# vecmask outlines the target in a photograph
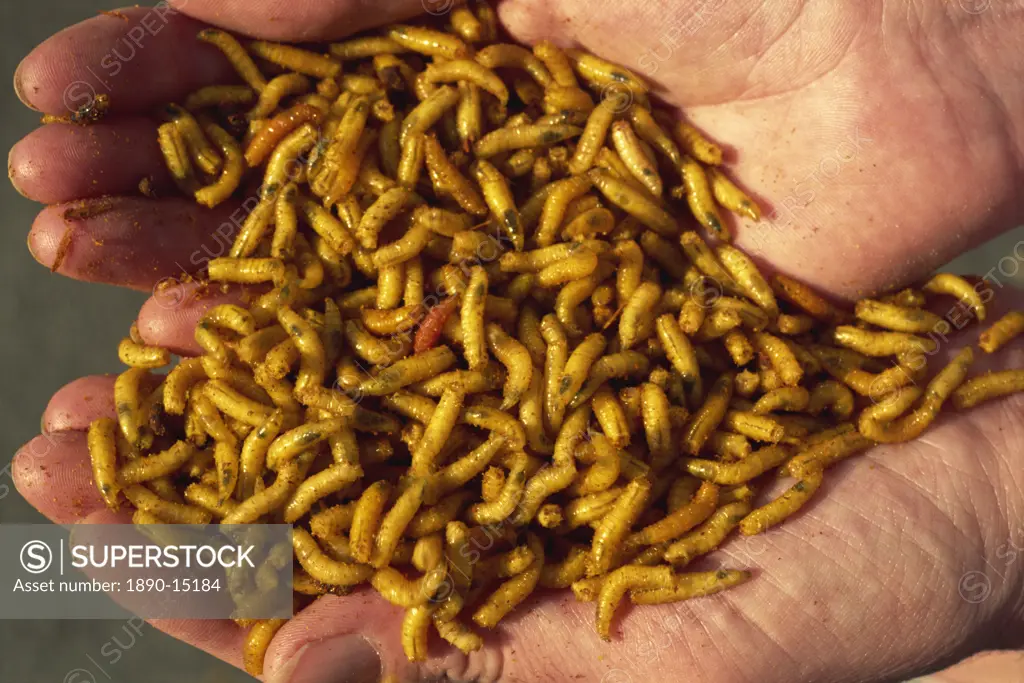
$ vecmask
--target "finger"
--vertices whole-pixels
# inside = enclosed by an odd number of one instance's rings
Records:
[[[145,343],[163,347],[178,355],[191,356],[199,355],[201,351],[194,338],[195,327],[204,313],[214,306],[226,303],[243,303],[243,290],[235,288],[229,289],[226,293],[203,284],[169,281],[155,288],[152,296],[143,304],[138,317],[138,329]]]
[[[41,421],[42,431],[46,434],[62,431],[86,430],[93,421],[102,417],[117,417],[113,397],[113,388],[116,374],[88,376],[76,379],[60,388],[51,398],[44,411]],[[163,379],[164,375],[152,373],[145,376],[141,383],[141,391],[145,393],[156,388]]]
[[[151,8],[127,8],[114,15],[106,14],[91,18],[55,34],[34,49],[21,63],[15,72],[15,87],[19,97],[25,104],[46,113],[63,114],[89,104],[99,93],[108,95],[112,115],[146,112],[203,85],[236,81],[233,70],[217,49],[196,40],[196,35],[203,25],[163,3]]]
[[[34,221],[28,239],[29,250],[37,261],[54,271],[78,280],[115,284],[141,290],[150,290],[160,280],[198,271],[210,259],[226,253],[245,214],[235,203],[207,210],[186,198],[149,199],[133,197],[109,197],[91,200],[86,204],[62,204],[45,208]],[[75,213],[85,210],[94,214],[84,218],[74,218]]]
[[[12,477],[17,489],[27,502],[52,521],[59,524],[74,523],[105,506],[92,480],[86,444],[86,434],[82,431],[67,431],[40,435],[25,444],[15,455],[12,461]]]
[[[146,177],[150,178],[158,196],[175,189],[158,148],[155,120],[130,117],[113,123],[100,123],[86,127],[67,124],[53,124],[40,127],[18,142],[9,154],[9,176],[16,189],[27,198],[46,204],[51,204],[106,195],[129,195],[138,193],[139,182]]]
[[[436,7],[445,8],[455,4],[450,0],[399,0],[381,3],[366,3],[355,0],[343,0],[339,2],[323,2],[319,0],[171,0],[170,4],[185,13],[204,21],[252,36],[265,39],[308,41],[339,38],[369,28],[412,17]]]
[[[113,388],[116,375],[94,375],[77,379],[59,389],[51,398],[43,414],[41,424],[44,434],[62,431],[85,430],[96,419],[115,416]]]

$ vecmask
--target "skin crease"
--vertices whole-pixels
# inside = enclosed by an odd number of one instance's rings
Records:
[[[768,221],[735,225],[737,244],[777,268],[841,298],[906,283],[1023,218],[1014,190],[1022,180],[1018,123],[1024,120],[1024,101],[1016,94],[1024,66],[1016,39],[1024,22],[1022,2],[1002,2],[973,14],[982,2],[929,0],[866,3],[735,0],[633,3],[508,0],[499,14],[517,40],[578,43],[653,80],[666,101],[683,107],[696,124],[729,147],[728,171],[771,209]],[[881,447],[830,470],[815,501],[800,515],[764,536],[734,539],[704,565],[752,568],[756,579],[727,593],[678,605],[622,609],[613,626],[613,643],[603,644],[593,631],[593,604],[579,604],[567,593],[537,596],[508,618],[483,651],[464,659],[431,639],[433,660],[423,669],[404,663],[397,637],[398,612],[366,593],[322,599],[280,630],[267,656],[268,681],[308,672],[290,658],[321,638],[359,632],[379,651],[386,671],[408,681],[444,672],[457,680],[678,680],[735,683],[895,681],[946,665],[983,647],[1018,647],[1022,610],[1022,457],[1024,399],[1013,397],[960,415],[951,412],[913,444]],[[197,24],[176,15],[111,82],[111,126],[119,113],[136,116],[203,83],[224,82],[228,71],[209,50],[192,42]],[[420,2],[389,3],[384,10],[343,2],[189,0],[184,9],[201,20],[269,38],[312,39],[416,14]],[[89,479],[82,432],[44,433],[18,452],[12,470],[20,493],[58,522],[78,520],[102,507]],[[103,253],[88,222],[74,232],[61,274],[145,287],[178,271],[154,254],[169,203],[113,210],[103,217],[104,240],[130,239],[145,268],[121,251],[99,274],[87,266]],[[113,17],[98,17],[61,34],[29,55],[16,76],[20,95],[39,110],[63,113],[62,92],[121,39],[130,26]],[[85,182],[66,179],[69,154],[42,158],[41,149],[70,149],[57,133],[20,144],[11,164],[12,180],[30,198],[53,203],[78,199]],[[208,302],[159,294],[140,313],[140,332],[150,340],[188,350],[192,326]],[[58,391],[44,415],[44,429],[78,429],[96,415],[103,379]],[[157,626],[238,666],[240,632],[228,622],[176,622]],[[222,218],[195,213],[186,242],[210,251]],[[49,218],[35,222],[32,238],[38,246],[58,244],[66,227]],[[999,353],[999,367],[1021,367],[1021,343]],[[137,87],[147,68],[160,73],[148,89]],[[129,22],[140,22],[147,10],[128,10]],[[56,251],[35,249],[45,266]],[[1004,303],[1019,296],[999,287]],[[176,58],[180,69],[157,68]]]

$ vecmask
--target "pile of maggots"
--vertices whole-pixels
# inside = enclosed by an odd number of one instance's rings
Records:
[[[538,588],[571,588],[580,600],[596,601],[597,633],[608,640],[615,608],[626,594],[639,605],[703,596],[747,580],[744,570],[684,572],[685,566],[719,546],[734,529],[753,535],[785,520],[815,495],[827,467],[874,444],[911,440],[930,424],[948,397],[960,408],[1024,388],[1024,370],[995,373],[964,381],[974,354],[967,347],[928,382],[926,364],[944,320],[925,307],[937,297],[952,297],[960,312],[984,321],[989,288],[950,274],[844,311],[782,274],[767,280],[729,240],[718,206],[757,220],[760,210],[721,170],[722,151],[691,126],[650,104],[647,86],[636,75],[585,53],[542,43],[531,49],[498,41],[493,10],[476,3],[425,26],[397,26],[330,46],[326,54],[204,30],[198,38],[223,50],[245,84],[208,86],[165,108],[158,138],[173,179],[206,207],[246,197],[247,181],[263,182],[229,255],[209,262],[209,281],[250,286],[244,304],[212,306],[194,331],[203,356],[183,359],[163,378],[152,380],[150,370],[171,364],[168,350],[145,345],[135,329],[118,350],[129,369],[115,381],[116,419],[97,419],[87,436],[97,486],[112,509],[123,495],[134,506],[136,523],[294,523],[295,593],[305,599],[370,583],[386,600],[407,609],[400,638],[410,660],[425,659],[430,630],[466,653],[482,647],[481,636]],[[254,674],[281,620],[251,624],[245,663]],[[1012,312],[981,337],[989,353],[1024,330],[1024,315]],[[782,496],[756,508],[755,496],[772,478],[771,471],[796,481]],[[677,211],[684,201],[718,246],[708,245]]]

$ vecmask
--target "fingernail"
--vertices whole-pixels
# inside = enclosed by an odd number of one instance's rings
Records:
[[[25,197],[28,197],[19,185],[18,180],[15,163],[15,157],[20,142],[12,146],[9,152],[8,159],[8,176],[12,185],[18,193]]]
[[[35,248],[34,241],[34,236],[31,230],[30,230],[26,238],[26,245],[30,254],[37,262],[42,263],[38,254]]]
[[[30,102],[27,97],[24,82],[23,69],[24,61],[17,68],[14,74],[13,83],[14,89],[17,96],[22,103],[33,110],[38,110]]]
[[[350,635],[320,641],[306,645],[271,679],[271,683],[377,683],[381,674],[381,661],[377,652],[364,637],[356,635]]]

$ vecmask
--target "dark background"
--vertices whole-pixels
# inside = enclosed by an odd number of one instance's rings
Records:
[[[53,275],[33,261],[24,244],[28,229],[39,207],[22,197],[7,183],[0,183],[0,201],[4,220],[0,235],[0,329],[6,330],[0,341],[0,472],[20,446],[38,433],[39,418],[53,392],[77,376],[120,371],[115,346],[125,334],[145,296],[109,286],[81,283]],[[180,683],[227,683],[251,681],[249,677],[207,655],[182,644],[147,626],[137,635],[122,621],[0,621],[0,682],[63,683]],[[36,0],[30,2],[6,0],[0,6],[0,70],[9,80],[22,57],[50,34],[111,7],[108,0]],[[38,114],[23,107],[9,86],[0,93],[0,148],[9,148],[38,123]],[[1024,236],[1020,228],[957,262],[957,270],[985,273]],[[0,523],[43,523],[43,519],[12,490],[0,499]],[[101,652],[111,652],[111,647],[124,652],[112,666]],[[11,483],[3,472],[0,490]]]

